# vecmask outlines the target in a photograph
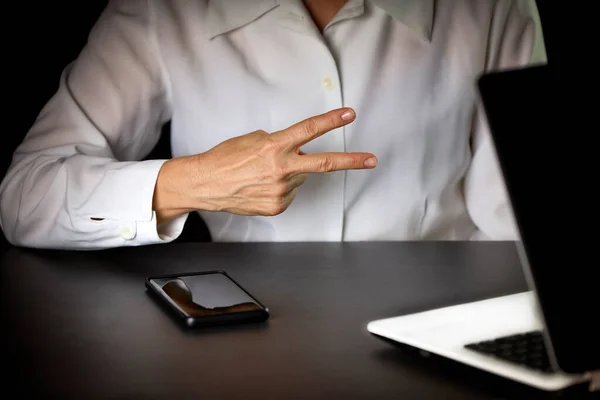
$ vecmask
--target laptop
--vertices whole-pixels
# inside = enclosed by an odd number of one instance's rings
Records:
[[[529,290],[525,292],[373,321],[366,326],[370,333],[386,341],[416,348],[427,354],[435,354],[541,390],[557,391],[579,383],[589,384],[591,392],[599,389],[600,355],[600,267],[596,245],[591,239],[597,236],[597,214],[600,207],[600,199],[591,188],[600,181],[597,176],[597,167],[590,168],[590,158],[581,156],[585,142],[586,132],[568,132],[569,119],[582,117],[568,114],[569,103],[578,99],[561,98],[561,82],[559,72],[548,66],[534,66],[485,74],[478,79],[477,87],[520,237],[516,245]]]

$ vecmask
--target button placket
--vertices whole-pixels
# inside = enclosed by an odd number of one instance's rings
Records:
[[[330,52],[330,58],[327,69],[323,71],[321,83],[324,91],[325,103],[326,108],[325,112],[344,107],[343,101],[342,88],[340,80],[336,60]],[[345,172],[340,172],[335,176],[339,176],[339,181],[338,178],[331,188],[336,192],[336,199],[335,203],[339,204],[335,208],[338,218],[336,224],[336,237],[330,238],[336,240],[343,240],[344,222],[345,184]],[[339,128],[340,132],[326,136],[330,142],[330,151],[344,152],[346,147],[345,138],[345,127]]]

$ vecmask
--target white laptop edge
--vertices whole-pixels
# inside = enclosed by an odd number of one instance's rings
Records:
[[[494,339],[500,336],[520,333],[541,327],[541,321],[526,329],[527,318],[502,321],[502,317],[519,308],[531,310],[535,299],[533,292],[525,292],[516,294],[451,306],[395,317],[372,321],[367,324],[367,331],[374,335],[456,361],[529,386],[548,391],[556,391],[589,380],[589,375],[571,375],[563,373],[544,373],[467,349],[463,346],[468,343]],[[462,319],[466,322],[480,319],[482,329],[463,330]],[[501,325],[493,326],[495,322],[507,322]]]

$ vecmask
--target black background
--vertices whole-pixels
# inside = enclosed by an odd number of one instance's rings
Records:
[[[41,109],[57,89],[60,75],[64,67],[76,58],[79,52],[86,42],[88,33],[106,4],[106,1],[87,0],[78,2],[55,1],[43,2],[14,1],[5,3],[3,14],[4,46],[3,61],[5,72],[4,98],[5,102],[2,118],[2,144],[0,148],[0,177],[3,177],[10,163],[13,151],[31,126]],[[559,64],[561,52],[558,35],[558,15],[556,2],[545,0],[538,0],[550,63]],[[177,241],[201,241],[211,239],[200,219],[194,214],[186,226],[184,233]],[[149,158],[170,158],[168,125],[161,140]],[[2,234],[0,238],[0,251],[9,247]]]

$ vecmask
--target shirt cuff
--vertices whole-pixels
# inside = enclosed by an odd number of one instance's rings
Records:
[[[93,247],[112,247],[148,245],[171,242],[181,235],[188,216],[187,213],[167,221],[157,224],[156,214],[152,208],[154,192],[159,171],[166,160],[153,160],[148,161],[129,163],[118,163],[106,171],[104,178],[96,188],[94,194],[80,211],[78,216],[81,222],[87,225],[92,221],[101,221],[92,224],[101,230],[104,226],[105,233],[101,235],[104,239],[97,240]]]
[[[182,232],[189,214],[187,213],[167,221],[157,224],[156,213],[153,212],[151,221],[142,221],[136,223],[136,227],[138,239],[141,243],[166,243],[175,240]]]

